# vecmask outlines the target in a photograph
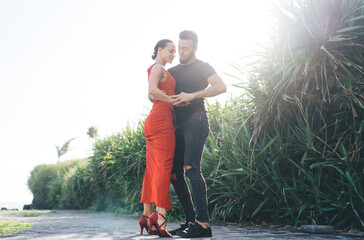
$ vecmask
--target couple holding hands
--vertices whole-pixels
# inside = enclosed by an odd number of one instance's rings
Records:
[[[180,64],[167,70],[163,67],[167,64],[172,62],[176,53],[176,48],[173,42],[167,39],[160,40],[155,46],[152,58],[156,62],[148,69],[149,93],[150,98],[153,102],[153,106],[145,121],[144,130],[147,144],[146,151],[146,165],[141,198],[144,208],[143,214],[139,222],[142,234],[144,228],[151,234],[163,237],[171,237],[177,235],[183,238],[208,237],[213,236],[209,224],[208,214],[207,187],[201,169],[201,163],[204,144],[209,132],[209,125],[205,107],[204,98],[215,96],[226,91],[226,85],[209,64],[197,59],[195,55],[198,43],[198,36],[192,31],[182,31],[179,36],[178,49]],[[171,182],[182,206],[186,221],[177,229],[172,231],[167,231],[166,209],[172,209],[172,205],[169,190]],[[186,182],[185,175],[189,178],[194,196],[195,204],[193,204],[191,193]],[[157,208],[153,212],[153,202]]]

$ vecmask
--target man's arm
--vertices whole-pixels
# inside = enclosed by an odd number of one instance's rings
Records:
[[[226,92],[226,86],[222,79],[215,73],[215,74],[211,75],[207,80],[210,85],[210,86],[203,90],[191,93],[188,93],[182,92],[178,95],[170,96],[173,98],[178,100],[174,103],[174,105],[178,105],[185,102],[189,102],[193,100],[198,98],[202,98],[213,97],[225,92]]]

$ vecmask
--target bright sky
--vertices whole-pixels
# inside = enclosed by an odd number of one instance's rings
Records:
[[[234,73],[234,69],[228,63],[232,61],[238,61],[245,51],[264,38],[267,24],[270,23],[267,0],[246,1],[238,0],[208,0],[204,1],[188,0],[181,1],[165,0],[137,0],[133,1],[117,0],[2,0],[0,4],[0,189],[0,202],[14,202],[31,203],[32,195],[27,186],[27,181],[31,171],[36,165],[57,163],[56,145],[60,146],[69,139],[76,138],[71,144],[71,149],[60,161],[91,156],[92,141],[86,134],[89,127],[95,125],[101,138],[119,132],[124,129],[128,121],[132,124],[147,115],[152,104],[147,100],[147,69],[153,62],[150,56],[157,41],[163,38],[168,38],[178,44],[178,33],[183,30],[194,30],[199,36],[198,58],[211,64],[228,85],[228,93],[214,99],[223,101],[227,97],[240,91],[229,86],[235,81],[224,73]],[[178,55],[172,64],[166,68],[178,64]]]

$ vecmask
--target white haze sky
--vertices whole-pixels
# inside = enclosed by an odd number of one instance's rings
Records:
[[[33,168],[40,164],[57,163],[57,153],[55,145],[61,146],[64,142],[72,138],[76,138],[71,144],[71,149],[60,161],[89,157],[92,153],[92,141],[86,134],[89,127],[93,125],[98,129],[100,137],[105,137],[123,130],[128,122],[132,124],[145,117],[152,105],[147,99],[147,69],[153,62],[150,56],[157,41],[163,38],[168,38],[178,44],[178,33],[186,29],[195,31],[199,37],[198,58],[211,64],[228,85],[228,92],[210,101],[223,101],[232,94],[237,94],[242,90],[229,86],[236,81],[225,73],[234,73],[234,69],[228,62],[237,61],[251,47],[265,38],[266,26],[271,22],[268,0],[243,1],[239,0],[208,0],[204,1],[188,0],[181,1],[169,0],[135,0],[131,1],[119,0],[0,0],[0,202],[10,202],[31,203],[32,195],[27,186],[27,181]],[[173,63],[166,68],[178,64],[178,54]]]

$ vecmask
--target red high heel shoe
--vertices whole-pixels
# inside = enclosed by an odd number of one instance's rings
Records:
[[[141,236],[143,233],[143,228],[145,228],[148,233],[152,235],[157,235],[158,233],[158,231],[156,230],[151,230],[149,226],[148,225],[147,219],[149,218],[148,216],[144,215],[142,215],[139,221],[139,223],[141,231]]]
[[[155,212],[151,215],[149,219],[150,219],[150,223],[149,230],[150,231],[152,226],[154,225],[157,229],[157,234],[158,232],[159,237],[174,237],[166,230],[168,229],[161,229],[161,225],[162,227],[167,221],[167,219],[161,214],[157,211],[155,209]],[[158,221],[158,215],[162,216],[165,220],[160,226],[157,221]]]

